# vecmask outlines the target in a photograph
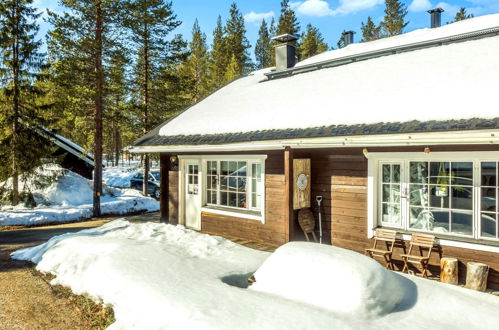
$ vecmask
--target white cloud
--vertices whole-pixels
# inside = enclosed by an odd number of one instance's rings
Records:
[[[350,13],[372,8],[377,5],[384,3],[384,0],[340,0],[340,5],[336,9],[332,9],[327,1],[321,0],[307,0],[300,2],[290,2],[290,7],[295,10],[298,14],[306,16],[314,16],[318,17],[329,16],[333,16],[339,14],[345,15]]]
[[[276,14],[272,11],[271,11],[263,13],[257,13],[253,11],[250,12],[244,15],[244,20],[249,23],[252,22],[260,22],[264,19],[267,19],[272,17]]]
[[[449,15],[453,15],[459,11],[461,7],[456,5],[452,5],[448,3],[444,2],[439,2],[436,6],[435,8],[440,8],[444,9],[446,14]]]
[[[408,10],[414,12],[419,12],[428,10],[432,8],[432,5],[429,0],[413,0],[411,4],[409,5]]]

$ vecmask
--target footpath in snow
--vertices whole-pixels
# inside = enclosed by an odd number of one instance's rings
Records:
[[[93,182],[73,172],[63,169],[57,165],[50,165],[39,169],[40,176],[27,182],[22,182],[21,189],[28,184],[37,205],[35,208],[22,205],[16,207],[0,206],[0,225],[30,225],[55,222],[66,222],[87,219],[92,217]],[[104,184],[101,205],[102,214],[126,214],[145,211],[159,211],[159,203],[153,198],[145,197],[138,191],[130,189],[121,189],[109,187]],[[48,184],[41,184],[35,181],[48,174],[56,176],[55,180]],[[9,186],[9,180],[5,184]]]
[[[76,294],[86,294],[114,308],[116,321],[110,328],[119,329],[372,329],[496,329],[499,322],[499,299],[494,296],[457,287],[388,271],[373,260],[357,253],[335,247],[303,242],[288,243],[272,254],[243,247],[222,238],[199,233],[180,226],[152,223],[133,224],[121,218],[100,227],[54,237],[45,244],[13,252],[12,257],[37,263],[37,270],[56,275],[52,283],[70,287]],[[246,279],[254,273],[257,282],[248,288]]]

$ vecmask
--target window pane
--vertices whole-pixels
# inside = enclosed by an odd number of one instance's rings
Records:
[[[384,184],[382,187],[382,201],[385,202],[389,202],[390,200],[390,185],[388,184]]]
[[[411,206],[416,206],[427,207],[428,205],[428,186],[424,185],[417,185],[411,184],[410,187],[410,198],[409,202]]]
[[[470,187],[465,187],[454,186],[452,189],[451,194],[452,192],[451,205],[452,209],[459,209],[472,210],[473,201],[473,197],[472,188]]]
[[[452,228],[452,232],[455,233],[465,235],[472,235],[473,231],[473,223],[472,225],[473,218],[472,211],[451,211]]]
[[[252,164],[252,175],[254,178],[258,178],[258,180],[260,180],[261,174],[261,164]]]
[[[433,218],[433,214],[426,209],[427,208],[414,207],[410,207],[410,227],[416,229],[428,230],[432,230],[433,226],[434,219]]]
[[[444,208],[448,208],[449,206],[449,186],[430,186],[430,207]]]
[[[424,184],[428,183],[428,163],[426,162],[411,162],[410,165],[410,182],[413,183],[420,183]]]
[[[481,191],[481,211],[486,211],[495,212],[496,210],[496,188],[482,188]]]
[[[400,165],[392,165],[392,183],[400,183]]]
[[[390,169],[390,165],[386,164],[385,163],[382,167],[382,178],[383,182],[389,183],[391,178]]]
[[[449,169],[450,165],[449,162],[431,162],[430,165],[430,183],[433,183],[442,185],[449,184]]]
[[[390,222],[389,208],[389,204],[383,203],[382,206],[382,222]]]
[[[220,162],[221,166],[221,174],[224,175],[224,176],[229,174],[229,169],[228,162],[226,161],[222,161]]]
[[[229,206],[233,207],[237,207],[237,193],[229,193]]]
[[[217,162],[215,161],[208,161],[208,174],[211,175],[216,175],[217,173]]]
[[[433,220],[429,229],[438,232],[449,232],[449,211],[446,209],[429,209],[429,213],[428,217]]]
[[[228,188],[229,191],[235,191],[237,188],[237,179],[234,177],[229,177],[229,181]]]
[[[497,237],[497,224],[496,215],[494,214],[488,214],[482,213],[481,216],[481,236],[488,237]]]
[[[241,178],[240,176],[238,179],[237,177],[237,186],[239,191],[241,192],[245,192],[246,190],[246,177]]]
[[[494,162],[482,162],[481,165],[481,184],[484,186],[496,186],[496,163]]]
[[[229,161],[228,164],[229,162],[229,175],[234,176],[236,175],[237,169],[237,162],[233,161]]]
[[[473,185],[473,162],[453,162],[451,165],[452,169],[451,182],[456,185]]]
[[[227,206],[228,206],[228,193],[226,192],[220,192],[220,196],[221,202],[220,200],[220,205]]]
[[[238,207],[243,208],[247,208],[246,199],[246,194],[244,194],[238,193],[237,195],[238,201],[237,199]]]
[[[396,204],[391,204],[389,210],[390,208],[390,222],[399,224],[401,221],[400,209],[400,205]]]
[[[246,177],[247,175],[247,169],[246,162],[238,162],[238,165],[237,176],[241,176]]]

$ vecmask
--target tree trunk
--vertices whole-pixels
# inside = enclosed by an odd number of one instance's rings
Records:
[[[12,179],[12,191],[11,200],[13,207],[19,203],[19,189],[18,185],[19,179],[19,172],[17,159],[18,147],[18,138],[19,130],[18,125],[20,105],[19,76],[19,41],[16,36],[12,44],[12,57],[13,61],[12,65],[13,69],[13,118],[12,126],[11,155]],[[14,14],[16,21],[16,25],[21,24],[16,2],[14,9]]]
[[[96,2],[96,16],[95,39],[95,43],[96,47],[95,52],[95,69],[96,79],[95,104],[95,112],[94,161],[94,183],[93,206],[93,212],[95,218],[101,216],[100,199],[102,192],[102,125],[103,103],[103,78],[102,55],[102,45],[103,47],[102,32],[103,26],[102,1],[100,0]]]
[[[144,63],[143,100],[143,111],[144,109],[143,118],[143,133],[145,134],[148,132],[149,118],[148,108],[149,104],[149,91],[148,87],[149,79],[149,55],[148,32],[148,28],[147,23],[144,23],[144,30],[146,37],[144,44]],[[149,165],[149,158],[146,153],[144,156],[144,168],[143,193],[146,197],[148,194],[148,187]]]
[[[457,285],[458,283],[458,260],[455,258],[442,258],[441,260],[440,267],[441,265],[440,280],[441,282],[446,283]]]
[[[466,287],[467,288],[479,291],[485,291],[487,286],[487,281],[489,269],[489,266],[483,263],[469,262],[467,264]]]

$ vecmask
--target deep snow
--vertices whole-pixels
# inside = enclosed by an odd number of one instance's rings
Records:
[[[51,183],[41,187],[34,184],[33,180],[21,181],[21,191],[27,184],[37,204],[36,208],[31,208],[24,205],[13,207],[5,206],[0,208],[0,225],[29,225],[53,222],[63,222],[74,221],[91,218],[92,214],[93,182],[73,172],[64,169],[57,165],[45,165],[37,171],[36,181],[46,175],[55,175],[55,180]],[[159,203],[152,198],[142,196],[140,192],[130,189],[120,189],[108,187],[104,185],[101,200],[101,208],[102,214],[125,214],[142,211],[159,211]],[[7,181],[7,186],[11,183]]]
[[[110,327],[117,329],[386,329],[496,329],[499,322],[499,299],[494,296],[411,276],[404,276],[389,271],[367,257],[335,247],[301,242],[290,243],[278,249],[274,255],[240,246],[222,238],[198,233],[179,226],[151,223],[132,224],[125,220],[116,220],[101,227],[55,237],[40,246],[16,251],[11,255],[16,259],[30,260],[38,264],[36,269],[56,275],[52,283],[68,286],[77,294],[86,294],[113,307],[117,321]],[[246,278],[256,271],[257,285],[245,289]]]

